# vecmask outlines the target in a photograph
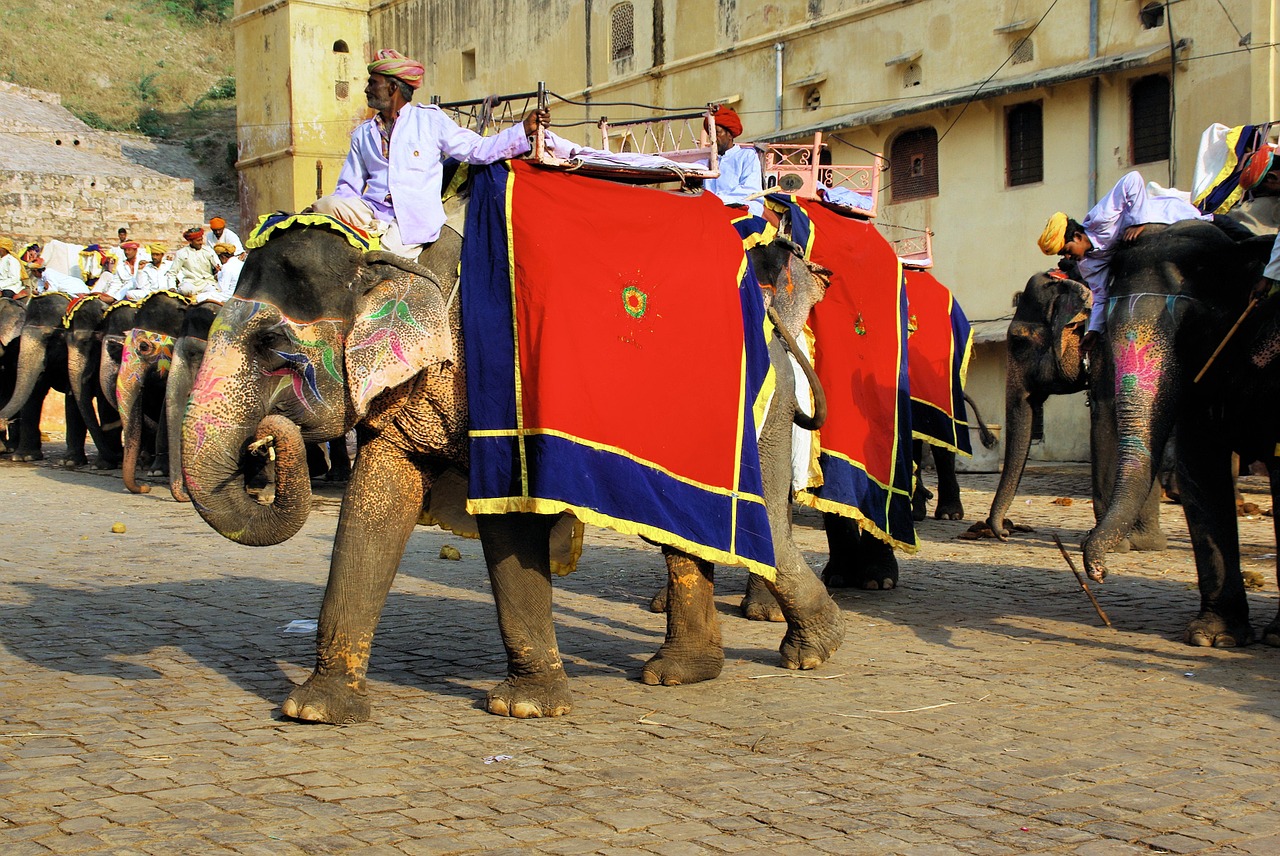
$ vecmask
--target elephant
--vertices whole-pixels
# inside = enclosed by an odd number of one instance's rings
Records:
[[[43,460],[39,423],[45,397],[51,389],[65,395],[66,438],[68,453],[66,461],[71,465],[80,466],[89,463],[85,451],[86,427],[71,393],[68,370],[68,337],[62,322],[71,300],[66,294],[51,292],[32,297],[27,304],[19,345],[17,373],[13,393],[0,412],[0,420],[9,421],[20,415],[20,437],[13,457],[15,461]]]
[[[1089,578],[1100,582],[1106,575],[1105,554],[1125,534],[1128,519],[1143,502],[1169,439],[1177,432],[1176,469],[1195,558],[1201,600],[1199,614],[1186,626],[1185,639],[1190,645],[1224,647],[1248,644],[1254,638],[1241,574],[1234,492],[1233,450],[1245,460],[1263,460],[1270,467],[1273,502],[1280,490],[1275,445],[1280,418],[1276,403],[1280,387],[1280,307],[1274,299],[1240,319],[1275,240],[1269,236],[1234,242],[1216,226],[1198,221],[1185,221],[1165,227],[1147,225],[1137,240],[1118,249],[1112,259],[1106,335],[1114,368],[1116,415],[1120,435],[1110,507],[1084,542],[1084,565]],[[1280,647],[1279,615],[1262,632],[1265,643]],[[1239,318],[1239,328],[1202,378],[1198,376]]]
[[[373,634],[403,550],[433,483],[447,468],[468,463],[466,376],[459,300],[431,271],[383,252],[364,253],[328,227],[302,225],[278,231],[248,256],[237,287],[214,323],[183,427],[183,475],[195,508],[217,532],[249,546],[279,543],[297,532],[307,517],[310,492],[302,441],[335,439],[356,425],[359,448],[342,508],[318,627],[316,670],[285,700],[281,711],[290,718],[335,723],[365,720],[371,713],[365,678]],[[556,516],[526,512],[476,516],[508,660],[508,677],[486,695],[488,712],[522,718],[558,715],[571,710],[571,696],[553,632],[548,536]],[[710,564],[666,547],[667,568],[675,592],[666,641],[642,671],[646,684],[684,684],[717,677],[723,664]],[[834,653],[843,636],[842,616],[789,537],[786,502],[768,509],[779,569],[775,590],[790,624],[780,649],[785,667],[813,669]],[[769,354],[780,378],[760,442],[761,460],[768,490],[790,490],[789,436],[795,405],[789,364],[775,340]],[[372,380],[349,343],[370,341],[387,329],[385,308],[392,303],[415,321],[397,328],[398,345],[411,359]],[[244,457],[265,450],[275,454],[275,494],[271,505],[260,504],[244,492]],[[447,228],[431,251],[446,283],[456,270],[462,239]]]
[[[935,519],[962,520],[964,514],[955,467],[956,452],[944,446],[931,443],[931,449],[938,481],[938,500],[934,513]],[[916,479],[912,499],[912,515],[914,520],[923,521],[927,515],[927,503],[932,494],[924,486],[920,467],[923,459],[925,440],[917,439],[913,441],[913,457],[916,468]],[[984,448],[993,448],[999,442],[983,420],[976,403],[966,391],[963,397],[973,415]]]
[[[1089,372],[1085,370],[1079,345],[1092,300],[1086,285],[1057,270],[1031,275],[1019,297],[1009,329],[1006,392],[1004,465],[985,526],[999,541],[1008,539],[1007,516],[1025,468],[1031,446],[1033,414],[1040,410],[1048,396],[1090,391],[1090,407],[1093,508],[1096,520],[1102,520],[1110,501],[1117,442],[1110,358],[1105,348],[1095,348]],[[1133,512],[1132,525],[1125,538],[1114,545],[1116,549],[1163,550],[1167,541],[1159,523],[1160,486],[1154,484]]]
[[[0,297],[0,400],[7,401],[11,398],[16,382],[19,346],[22,327],[25,319],[26,305],[25,300],[18,300],[8,297]],[[16,445],[20,428],[16,421],[8,430],[0,429],[0,452],[7,452],[11,443]]]
[[[165,386],[164,411],[168,437],[169,462],[168,470],[170,493],[177,502],[190,502],[181,477],[181,427],[189,397],[207,345],[208,332],[223,303],[216,301],[202,301],[189,308],[183,315],[181,327],[173,347],[173,354],[167,382]]]
[[[133,326],[125,335],[119,372],[116,383],[118,404],[124,437],[123,481],[130,493],[148,493],[151,487],[137,481],[136,470],[142,450],[145,422],[156,426],[152,472],[167,476],[169,472],[168,457],[168,436],[165,426],[165,392],[176,342],[182,330],[184,318],[191,304],[187,298],[172,292],[157,292],[147,296],[137,308]]]
[[[114,395],[107,396],[100,384],[103,344],[109,310],[114,304],[111,298],[99,293],[91,293],[73,301],[63,322],[67,332],[69,382],[76,405],[98,452],[97,468],[112,469],[120,465],[122,457],[122,445],[119,414],[116,408]]]

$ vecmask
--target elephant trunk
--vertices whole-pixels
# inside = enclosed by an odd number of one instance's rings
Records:
[[[123,433],[123,450],[122,473],[123,481],[127,489],[134,494],[150,492],[150,486],[136,481],[136,469],[142,443],[144,423],[142,388],[144,384],[140,379],[137,384],[129,384],[118,397]]]
[[[91,365],[93,353],[84,347],[73,346],[68,348],[68,369],[71,394],[98,451],[99,457],[105,462],[113,464],[121,458],[122,450],[111,426],[102,422],[108,415],[104,408],[101,414],[94,409],[96,394],[97,366]]]
[[[45,347],[47,332],[43,333],[31,328],[27,328],[22,331],[15,387],[9,400],[0,411],[0,421],[9,421],[17,417],[35,388],[45,363]]]
[[[814,413],[810,416],[798,411],[793,416],[794,423],[803,430],[819,430],[827,419],[827,402],[824,390],[806,353],[791,334],[783,320],[774,308],[770,307],[767,312],[786,348],[792,355],[806,377],[813,395],[813,405]]]
[[[1163,323],[1155,327],[1131,322],[1117,312],[1109,334],[1115,365],[1115,404],[1117,445],[1114,488],[1105,515],[1084,542],[1084,563],[1088,577],[1099,582],[1106,576],[1105,556],[1129,533],[1152,490],[1156,462],[1160,460],[1172,432],[1174,414],[1178,406],[1179,366],[1172,346],[1173,334]]]
[[[296,534],[308,517],[311,501],[309,472],[300,427],[281,415],[266,415],[257,364],[226,332],[216,339],[211,335],[205,356],[196,376],[182,428],[181,460],[184,483],[196,510],[208,524],[226,538],[252,547],[279,544]],[[264,505],[247,493],[245,481],[246,441],[250,452],[274,454],[275,490],[271,505]]]
[[[997,539],[1006,540],[1008,533],[1003,524],[1017,492],[1030,450],[1033,430],[1033,409],[1043,405],[1044,396],[1037,396],[1034,402],[1027,386],[1024,370],[1016,355],[1011,331],[1006,387],[1004,464],[986,523]]]
[[[169,438],[170,490],[174,499],[179,502],[191,502],[190,497],[185,488],[182,471],[182,424],[196,373],[199,369],[204,347],[204,341],[185,338],[177,342],[166,389],[165,404],[166,423]]]

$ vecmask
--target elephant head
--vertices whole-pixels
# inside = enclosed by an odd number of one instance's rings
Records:
[[[118,300],[107,307],[103,321],[102,344],[98,369],[98,384],[106,401],[118,411],[117,386],[119,371],[123,357],[125,337],[133,327],[139,303],[131,300]]]
[[[99,384],[102,345],[107,313],[113,301],[104,294],[92,293],[78,298],[71,303],[63,320],[67,338],[69,382],[72,396],[99,453],[101,466],[110,467],[119,462],[122,452],[118,412],[104,401]],[[100,408],[95,410],[95,400]]]
[[[1100,580],[1105,576],[1105,554],[1124,537],[1153,486],[1154,463],[1160,461],[1191,386],[1190,380],[1246,304],[1248,288],[1258,277],[1249,247],[1231,241],[1219,228],[1199,221],[1187,221],[1164,228],[1150,225],[1136,242],[1117,251],[1111,263],[1111,283],[1106,318],[1109,361],[1114,367],[1115,411],[1118,437],[1114,488],[1105,515],[1084,542],[1085,567],[1091,579]]]
[[[457,358],[459,343],[451,332],[444,295],[427,272],[387,254],[362,252],[336,231],[323,226],[298,226],[280,231],[248,256],[233,297],[227,301],[213,323],[182,428],[184,481],[197,510],[213,528],[231,540],[254,546],[277,544],[294,535],[306,520],[310,505],[310,486],[303,443],[342,437],[358,420],[369,424],[388,417],[388,391],[407,386],[425,367]],[[275,457],[275,493],[271,505],[261,505],[244,490],[248,454],[259,452]]]
[[[159,292],[150,295],[139,305],[134,318],[134,326],[125,334],[116,391],[124,438],[123,465],[123,480],[130,493],[144,493],[149,491],[149,486],[137,483],[135,475],[142,444],[144,423],[149,420],[158,427],[157,446],[158,457],[162,458],[167,440],[159,426],[163,419],[164,392],[173,356],[173,349],[189,304],[187,299],[170,292]]]
[[[15,387],[8,401],[0,411],[0,420],[11,420],[18,415],[42,379],[66,392],[66,332],[61,322],[71,299],[66,294],[48,293],[32,297],[27,305],[19,340],[19,355]]]
[[[1088,378],[1082,367],[1079,345],[1088,317],[1091,299],[1087,286],[1056,271],[1038,273],[1030,277],[1019,297],[1007,336],[1007,359],[1004,464],[987,523],[997,538],[1005,539],[1004,521],[1015,496],[1028,456],[1032,439],[1033,413],[1042,407],[1048,396],[1078,392],[1087,388]]]

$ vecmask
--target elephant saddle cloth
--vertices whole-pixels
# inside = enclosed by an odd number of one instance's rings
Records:
[[[679,548],[707,560],[773,577],[774,553],[764,501],[756,428],[756,406],[772,390],[761,293],[733,220],[738,215],[710,195],[694,196],[620,184],[513,162],[470,168],[473,182],[463,245],[460,285],[469,409],[470,468],[467,510],[473,514],[506,512],[573,513],[579,520]]]
[[[843,215],[817,201],[773,193],[765,199],[768,207],[789,214],[791,239],[805,249],[806,258],[832,271],[826,296],[812,309],[809,325],[814,334],[814,368],[826,394],[829,417],[818,433],[821,484],[797,493],[796,500],[815,509],[856,519],[860,527],[898,548],[912,553],[919,548],[909,505],[912,484],[911,413],[907,366],[907,299],[902,266],[891,244],[868,222]]]
[[[966,455],[972,455],[972,444],[966,419],[963,395],[972,343],[972,332],[968,319],[950,291],[925,270],[906,270],[905,275],[909,312],[908,364],[912,433],[915,438]]]

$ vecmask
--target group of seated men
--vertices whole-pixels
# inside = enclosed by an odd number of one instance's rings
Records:
[[[208,224],[213,246],[206,243],[206,232],[203,226],[188,228],[182,234],[185,245],[173,253],[162,243],[141,244],[129,238],[128,227],[119,227],[117,246],[109,248],[93,243],[78,251],[75,267],[64,272],[53,268],[42,256],[42,251],[54,244],[27,243],[18,251],[12,238],[0,236],[0,295],[11,297],[23,294],[31,295],[52,291],[75,295],[93,292],[104,294],[113,299],[139,300],[154,292],[173,291],[198,301],[209,300],[225,301],[234,291],[245,256],[245,249],[240,239],[221,217],[213,217]]]

